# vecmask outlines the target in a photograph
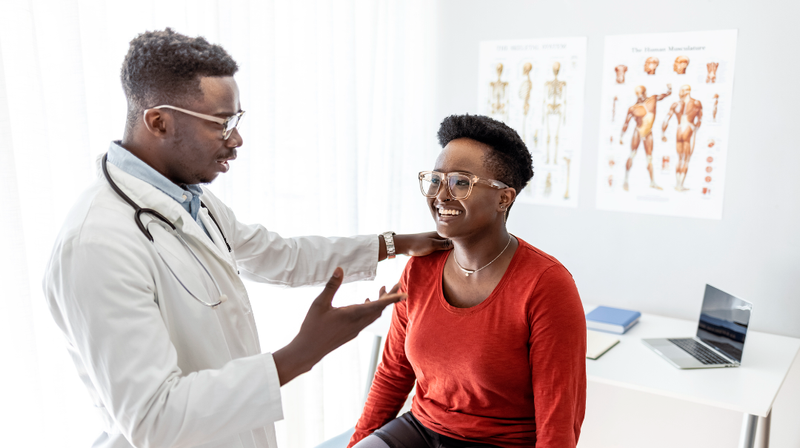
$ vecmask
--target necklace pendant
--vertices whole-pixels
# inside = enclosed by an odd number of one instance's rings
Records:
[[[468,272],[466,272],[465,275],[467,277],[469,277],[470,273]]]

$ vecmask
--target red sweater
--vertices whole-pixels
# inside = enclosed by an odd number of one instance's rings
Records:
[[[585,410],[586,388],[586,327],[582,305],[572,276],[557,260],[519,239],[519,245],[506,272],[493,292],[479,305],[469,308],[456,308],[447,303],[442,291],[441,281],[448,252],[438,252],[426,257],[414,257],[408,262],[401,279],[401,290],[408,293],[408,300],[395,305],[383,355],[363,411],[349,446],[353,445],[395,417],[417,381],[417,387],[411,411],[424,426],[448,437],[507,447],[576,447]]]

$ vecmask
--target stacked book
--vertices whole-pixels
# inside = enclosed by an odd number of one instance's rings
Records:
[[[586,315],[586,323],[588,329],[601,331],[618,334],[623,334],[636,324],[641,316],[641,312],[604,306],[599,306]]]

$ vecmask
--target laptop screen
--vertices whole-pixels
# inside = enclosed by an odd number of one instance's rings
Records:
[[[751,303],[735,297],[707,284],[697,332],[697,337],[705,343],[725,353],[736,361],[741,362],[741,358],[752,307]]]

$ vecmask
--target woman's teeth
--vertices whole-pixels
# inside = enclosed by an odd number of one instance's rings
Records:
[[[459,210],[449,209],[438,209],[439,214],[441,215],[445,215],[454,216],[459,215],[463,212]]]

